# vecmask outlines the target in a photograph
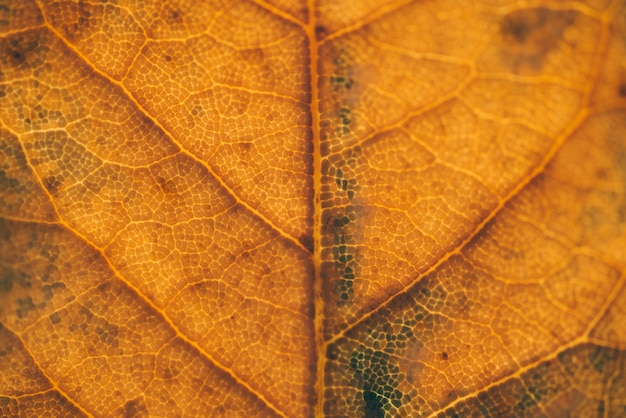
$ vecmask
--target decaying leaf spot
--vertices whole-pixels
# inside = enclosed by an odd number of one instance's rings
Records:
[[[145,415],[148,412],[144,400],[143,402],[143,397],[139,397],[141,398],[136,398],[125,403],[123,410],[124,410],[123,415],[126,418],[128,418]]]
[[[565,30],[575,22],[576,13],[571,11],[556,11],[548,9],[540,8],[538,9],[527,9],[514,12],[505,16],[501,23],[500,30],[504,43],[504,48],[514,70],[529,69],[539,72],[547,55],[561,42]]]

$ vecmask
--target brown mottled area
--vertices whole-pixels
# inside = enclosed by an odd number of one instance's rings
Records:
[[[622,377],[614,377],[625,372],[624,353],[618,350],[587,344],[565,350],[556,357],[533,366],[519,377],[512,377],[470,399],[461,401],[453,407],[437,415],[438,418],[447,418],[471,416],[474,411],[480,411],[487,416],[494,415],[512,417],[560,416],[564,411],[568,411],[569,416],[592,417],[613,417],[622,416],[626,410],[626,386]],[[599,387],[612,394],[610,401],[600,396]]]
[[[503,42],[503,51],[504,59],[509,62],[514,72],[539,72],[548,54],[562,42],[563,32],[576,21],[576,13],[572,11],[558,11],[542,8],[535,9],[523,9],[509,14],[501,21],[500,32]]]

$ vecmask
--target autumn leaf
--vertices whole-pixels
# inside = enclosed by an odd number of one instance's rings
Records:
[[[50,416],[517,417],[626,417],[626,4],[620,0],[538,1],[378,0],[203,0],[0,0],[0,416]]]

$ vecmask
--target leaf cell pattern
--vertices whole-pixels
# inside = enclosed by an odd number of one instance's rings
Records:
[[[456,417],[621,416],[626,414],[626,251],[626,5],[622,0],[514,1],[313,0],[157,1],[113,0],[0,0],[0,416],[111,416]]]

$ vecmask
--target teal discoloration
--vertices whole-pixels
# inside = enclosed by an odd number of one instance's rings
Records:
[[[16,311],[16,313],[17,317],[21,319],[26,317],[29,313],[37,308],[37,307],[34,303],[31,297],[29,297],[31,296],[20,299],[17,300],[19,308]]]
[[[11,269],[7,269],[9,270],[4,271],[0,277],[0,291],[10,292],[16,284],[17,285],[24,289],[28,289],[32,288],[32,277],[28,273]]]
[[[528,416],[528,412],[536,410],[537,402],[528,394],[524,394],[515,406],[513,410],[516,416]]]
[[[329,216],[326,221],[326,229],[333,236],[332,255],[336,275],[334,287],[335,293],[339,299],[339,305],[341,305],[353,295],[353,282],[356,277],[357,264],[354,257],[355,255],[354,225],[355,214],[348,206],[343,213],[339,212],[334,216]]]
[[[6,172],[2,170],[0,170],[0,190],[15,189],[20,185],[20,183],[18,179],[7,176]]]
[[[384,404],[382,398],[375,392],[373,392],[368,390],[363,393],[363,399],[365,402],[365,412],[364,416],[367,418],[384,418]]]
[[[353,71],[351,63],[353,61],[348,50],[344,48],[340,48],[337,52],[337,56],[333,59],[334,73],[329,79],[332,90],[341,95],[346,94],[354,86]]]
[[[566,350],[558,355],[556,359],[547,361],[526,372],[519,378],[510,379],[472,398],[459,403],[437,416],[442,417],[458,417],[473,416],[496,417],[502,416],[535,417],[547,412],[541,408],[555,402],[559,412],[566,416],[591,416],[595,417],[614,416],[622,416],[626,409],[621,381],[616,379],[616,372],[626,368],[626,351],[588,344],[584,344]],[[574,389],[580,402],[561,402]],[[599,388],[604,388],[610,402],[598,397]],[[548,411],[555,413],[554,409]]]
[[[337,130],[338,135],[341,136],[346,135],[350,133],[350,126],[351,121],[350,116],[350,109],[346,107],[343,107],[337,112],[336,117],[340,120],[340,124]]]
[[[600,374],[604,374],[614,369],[617,358],[617,350],[607,350],[603,347],[597,347],[589,352],[589,361],[595,371]]]
[[[359,270],[355,237],[361,221],[357,215],[358,209],[353,203],[357,197],[358,183],[355,177],[355,172],[360,154],[360,149],[354,149],[329,157],[322,169],[322,176],[332,183],[328,190],[327,209],[323,216],[323,233],[328,238],[327,243],[330,247],[330,256],[332,264],[328,266],[328,273],[326,278],[329,282],[327,288],[335,295],[337,306],[343,306],[354,296],[354,281],[357,280]],[[332,63],[333,73],[328,80],[335,99],[337,109],[326,114],[326,129],[322,138],[327,144],[327,149],[334,153],[347,144],[348,137],[351,133],[350,127],[353,122],[351,103],[354,93],[350,91],[354,84],[352,64],[353,60],[348,50],[342,47],[337,49]]]
[[[406,377],[401,373],[397,360],[398,356],[406,349],[409,341],[416,338],[412,329],[401,321],[396,321],[392,324],[384,324],[375,328],[367,340],[367,345],[361,345],[351,353],[350,367],[354,372],[354,380],[361,385],[365,410],[365,416],[372,417],[382,417],[388,414],[393,415],[397,414],[397,409],[403,405],[411,402],[411,397],[398,390],[400,383]]]
[[[9,271],[4,273],[3,274],[0,278],[0,292],[8,292],[13,288],[14,282],[14,278],[13,271]]]

